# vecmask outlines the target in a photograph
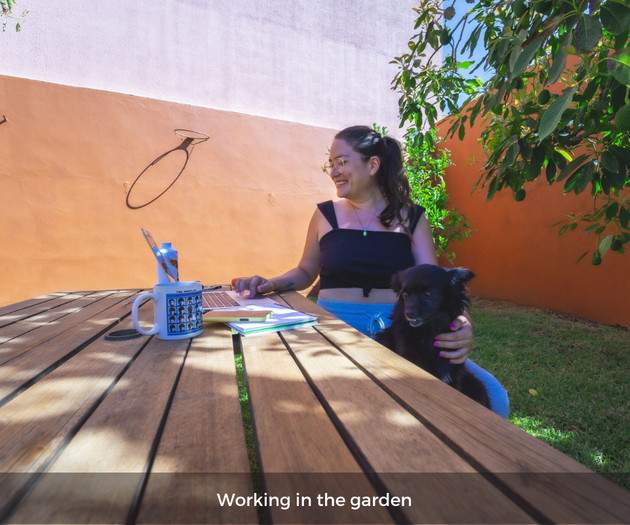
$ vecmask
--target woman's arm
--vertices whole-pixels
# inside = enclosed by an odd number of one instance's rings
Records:
[[[442,349],[440,356],[449,360],[454,364],[461,364],[466,361],[473,345],[473,328],[471,320],[467,313],[456,318],[451,325],[451,332],[438,335],[434,343],[434,347]],[[435,248],[429,223],[425,215],[423,214],[413,234],[413,251],[416,264],[438,264]]]
[[[415,262],[417,265],[422,264],[429,264],[438,265],[438,262],[430,225],[424,213],[423,213],[413,233],[412,242],[412,248]]]

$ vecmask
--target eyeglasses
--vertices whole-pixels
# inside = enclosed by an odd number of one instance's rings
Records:
[[[343,173],[346,164],[352,160],[352,159],[335,158],[333,161],[329,161],[324,164],[321,170],[331,175],[334,168],[337,172],[339,174]],[[360,156],[360,158],[365,159],[371,158],[368,156]]]

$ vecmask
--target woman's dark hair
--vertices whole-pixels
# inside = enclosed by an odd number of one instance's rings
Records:
[[[387,206],[379,216],[379,220],[384,226],[389,228],[393,220],[397,220],[409,234],[407,216],[411,212],[412,203],[410,186],[404,171],[401,146],[397,140],[387,135],[383,136],[373,129],[367,126],[352,126],[338,132],[335,138],[344,141],[362,156],[367,158],[377,156],[380,160],[380,166],[376,176],[377,185],[387,201]]]

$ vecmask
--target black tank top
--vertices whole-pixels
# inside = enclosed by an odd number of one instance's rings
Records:
[[[333,228],[320,239],[321,262],[320,267],[320,289],[341,288],[362,288],[364,297],[368,297],[371,289],[389,289],[392,275],[415,264],[410,237],[404,232],[395,232],[369,231],[365,237],[362,230],[339,228],[332,200],[318,204],[318,208]],[[412,234],[424,211],[423,207],[413,204],[409,219],[409,228]]]

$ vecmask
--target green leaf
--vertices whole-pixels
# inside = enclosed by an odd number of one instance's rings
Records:
[[[555,163],[554,163],[552,159],[549,159],[546,169],[546,178],[549,184],[552,184],[555,180],[557,171],[557,167]]]
[[[602,185],[605,193],[608,194],[610,191],[610,189],[619,189],[623,187],[625,180],[625,171],[618,170],[614,172],[610,171],[606,169],[602,169]]]
[[[595,171],[595,166],[592,160],[585,165],[580,171],[581,172],[574,185],[573,190],[576,195],[582,193],[593,179],[593,175]]]
[[[629,29],[619,35],[616,35],[615,39],[614,40],[615,44],[614,47],[615,51],[619,51],[624,49],[628,40],[629,33],[630,31],[630,27]]]
[[[576,261],[576,264],[580,262],[587,254],[588,256],[588,251],[584,252]]]
[[[583,100],[588,100],[592,99],[596,92],[600,84],[601,78],[602,77],[598,77],[593,80],[589,82],[583,92]]]
[[[508,148],[505,157],[504,164],[508,166],[512,166],[516,160],[517,156],[520,151],[519,143],[515,142]]]
[[[603,4],[600,9],[600,19],[602,24],[605,29],[614,35],[618,35],[627,31],[630,24],[630,8],[626,5],[617,1],[608,1]]]
[[[512,51],[511,51],[508,64],[509,64],[509,70],[513,71],[517,60],[521,53],[521,46],[527,36],[527,30],[523,29],[513,37],[512,43]]]
[[[614,202],[606,206],[605,217],[606,217],[606,221],[611,221],[617,214],[619,210],[619,206],[617,202]]]
[[[623,132],[627,132],[630,131],[630,103],[629,103],[619,109],[615,115],[614,122],[616,127]]]
[[[512,8],[514,13],[517,18],[519,18],[524,14],[528,7],[527,6],[524,0],[515,0],[512,5]]]
[[[601,256],[605,255],[605,254],[610,248],[612,244],[613,239],[613,235],[609,235],[600,241],[599,245],[598,250]]]
[[[627,229],[630,221],[630,211],[626,208],[625,207],[621,207],[619,211],[619,220],[622,227]]]
[[[585,161],[589,158],[589,154],[584,154],[574,159],[562,169],[559,175],[556,180],[558,182],[562,180],[571,174],[584,164]]]
[[[581,174],[582,168],[579,169],[581,170],[578,170],[569,177],[565,183],[564,188],[564,190],[563,188],[565,194],[571,191],[575,186]]]
[[[538,142],[540,142],[554,131],[558,125],[564,112],[570,104],[578,86],[575,86],[565,92],[548,107],[541,120],[538,133]]]
[[[486,197],[486,201],[490,201],[494,196],[497,190],[498,182],[497,178],[493,178],[490,183],[488,189]]]
[[[627,48],[622,50],[608,59],[607,64],[608,70],[616,80],[625,85],[630,86],[630,49]]]
[[[609,148],[617,157],[620,162],[626,164],[630,166],[630,148],[626,148],[612,144]]]
[[[602,28],[600,22],[596,16],[582,15],[576,27],[575,42],[576,52],[581,53],[594,49],[602,37]]]
[[[448,45],[451,40],[451,35],[452,31],[448,28],[443,28],[440,35],[440,43],[443,45]]]
[[[533,58],[545,40],[541,37],[535,39],[531,42],[518,54],[511,71],[511,78],[517,77],[524,73],[530,64]],[[518,47],[514,49],[513,53],[517,52]]]
[[[545,14],[549,12],[553,6],[553,1],[551,0],[534,0],[533,4],[534,10],[538,12],[539,13]]]

